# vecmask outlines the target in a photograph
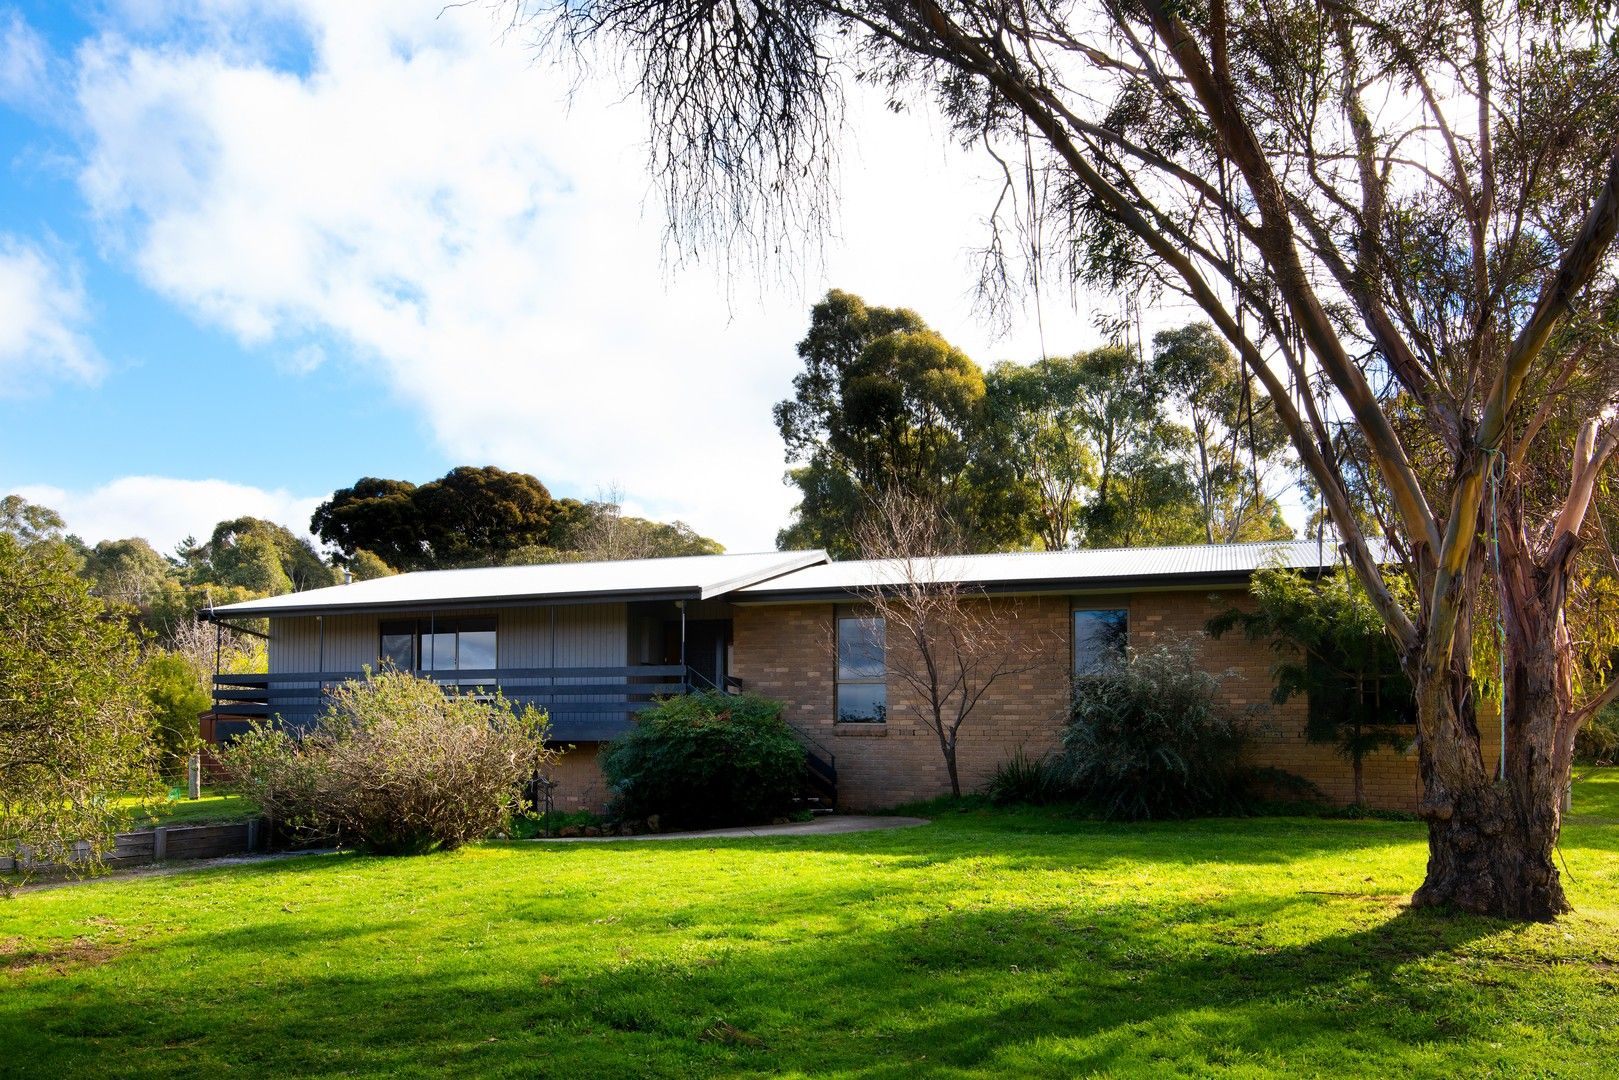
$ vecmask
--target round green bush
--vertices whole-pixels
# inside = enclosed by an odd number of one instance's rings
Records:
[[[782,718],[783,703],[754,694],[733,695],[711,691],[666,699],[641,713],[634,730],[613,741],[602,753],[599,764],[615,794],[612,813],[622,821],[657,815],[665,825],[704,827],[761,822],[786,813],[799,790],[804,776],[804,750]]]
[[[1240,801],[1239,757],[1247,735],[1220,701],[1220,678],[1202,669],[1189,643],[1131,653],[1126,660],[1076,682],[1071,716],[1063,734],[1064,755],[1075,791],[1108,818],[1142,819],[1183,817],[1229,810]]]

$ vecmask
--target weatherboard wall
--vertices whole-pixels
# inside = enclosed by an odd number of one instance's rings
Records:
[[[626,604],[610,603],[460,612],[448,617],[496,617],[497,661],[499,668],[614,667],[630,663]],[[269,668],[271,673],[350,673],[378,665],[380,650],[380,617],[368,615],[289,616],[270,620]],[[413,617],[411,613],[389,614],[388,619]]]

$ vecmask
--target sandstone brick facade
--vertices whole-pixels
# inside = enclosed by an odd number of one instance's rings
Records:
[[[1208,619],[1227,607],[1246,603],[1244,589],[1135,593],[1131,594],[1025,598],[1015,604],[999,600],[996,607],[1014,622],[1017,636],[1040,644],[1048,662],[995,685],[959,733],[958,764],[964,791],[980,787],[997,765],[1020,749],[1033,756],[1055,747],[1069,695],[1073,606],[1128,609],[1130,642],[1138,648],[1176,637],[1191,637],[1208,670],[1229,675],[1224,684],[1231,705],[1246,717],[1255,733],[1250,763],[1280,769],[1311,781],[1331,800],[1345,804],[1353,799],[1352,768],[1332,747],[1307,741],[1303,700],[1278,706],[1271,702],[1273,652],[1267,644],[1249,642],[1238,632],[1215,641],[1203,631]],[[840,804],[847,809],[882,808],[949,793],[948,778],[935,734],[918,720],[900,685],[890,678],[888,721],[883,725],[841,724],[834,721],[835,668],[834,605],[809,603],[736,609],[732,671],[752,690],[787,701],[787,720],[836,754]],[[1418,798],[1415,753],[1381,750],[1364,763],[1366,800],[1384,808],[1412,810]]]
[[[948,775],[935,732],[921,722],[903,684],[890,675],[888,718],[884,724],[841,724],[834,721],[835,671],[834,606],[829,603],[739,608],[735,616],[733,670],[749,689],[788,702],[786,720],[835,754],[840,807],[851,809],[887,807],[949,793]],[[996,766],[1021,747],[1035,755],[1055,746],[1068,693],[1069,605],[1066,597],[1001,601],[995,606],[1014,626],[1014,645],[1039,646],[1042,663],[995,683],[961,730],[956,758],[964,792],[981,786]],[[898,647],[891,634],[889,648]]]
[[[606,805],[610,796],[605,780],[597,764],[599,745],[594,743],[576,745],[561,757],[552,768],[551,775],[556,784],[553,790],[553,805],[559,811],[571,811],[586,810],[599,813]]]
[[[1138,592],[1127,594],[1036,597],[994,601],[992,609],[1011,624],[1012,640],[1039,649],[1043,662],[994,684],[960,732],[957,761],[964,792],[980,788],[997,766],[1021,749],[1031,757],[1056,747],[1069,696],[1073,607],[1122,608],[1129,612],[1129,638],[1136,648],[1175,638],[1191,638],[1208,671],[1224,674],[1228,701],[1252,726],[1251,764],[1277,768],[1311,781],[1330,800],[1346,804],[1353,799],[1352,767],[1333,747],[1307,741],[1303,700],[1280,706],[1271,703],[1273,651],[1268,644],[1249,642],[1237,631],[1215,641],[1203,629],[1215,613],[1247,603],[1245,589]],[[890,675],[888,719],[884,724],[843,724],[835,722],[836,606],[826,602],[735,607],[731,671],[751,690],[786,702],[786,720],[836,758],[840,809],[882,809],[949,793],[948,777],[936,734],[919,720],[902,684]],[[1365,761],[1364,783],[1367,802],[1388,809],[1414,810],[1418,796],[1415,750],[1399,753],[1384,749]],[[557,805],[563,809],[600,809],[609,795],[596,764],[596,746],[586,744],[564,757],[558,769]],[[1487,759],[1493,761],[1495,739],[1485,733]]]

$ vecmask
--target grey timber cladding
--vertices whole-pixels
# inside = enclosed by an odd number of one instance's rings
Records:
[[[497,618],[497,663],[500,668],[585,667],[623,666],[629,664],[626,604],[614,603],[504,609],[456,615],[489,615]],[[356,672],[367,666],[376,667],[379,655],[379,617],[370,615],[325,615],[323,642],[320,621],[316,616],[281,617],[270,620],[269,672]]]

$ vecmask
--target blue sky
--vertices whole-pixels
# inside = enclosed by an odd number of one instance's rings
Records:
[[[558,494],[589,497],[617,485],[634,512],[686,521],[738,551],[768,547],[792,504],[769,405],[788,393],[809,305],[832,284],[917,310],[982,363],[1038,355],[1036,327],[1024,316],[1000,337],[971,315],[972,252],[997,189],[986,165],[951,149],[924,108],[900,118],[856,97],[840,187],[841,221],[822,258],[796,263],[784,286],[702,265],[673,269],[661,259],[662,210],[644,172],[642,112],[611,82],[591,82],[570,99],[567,75],[535,64],[522,42],[501,38],[486,9],[375,0],[226,0],[0,3],[0,408],[0,487],[58,507],[86,539],[142,534],[164,547],[225,517],[254,512],[302,528],[315,501],[364,474],[425,481],[460,463],[533,471]],[[1072,310],[1044,311],[1046,340],[1055,352],[1095,343],[1090,297]]]

